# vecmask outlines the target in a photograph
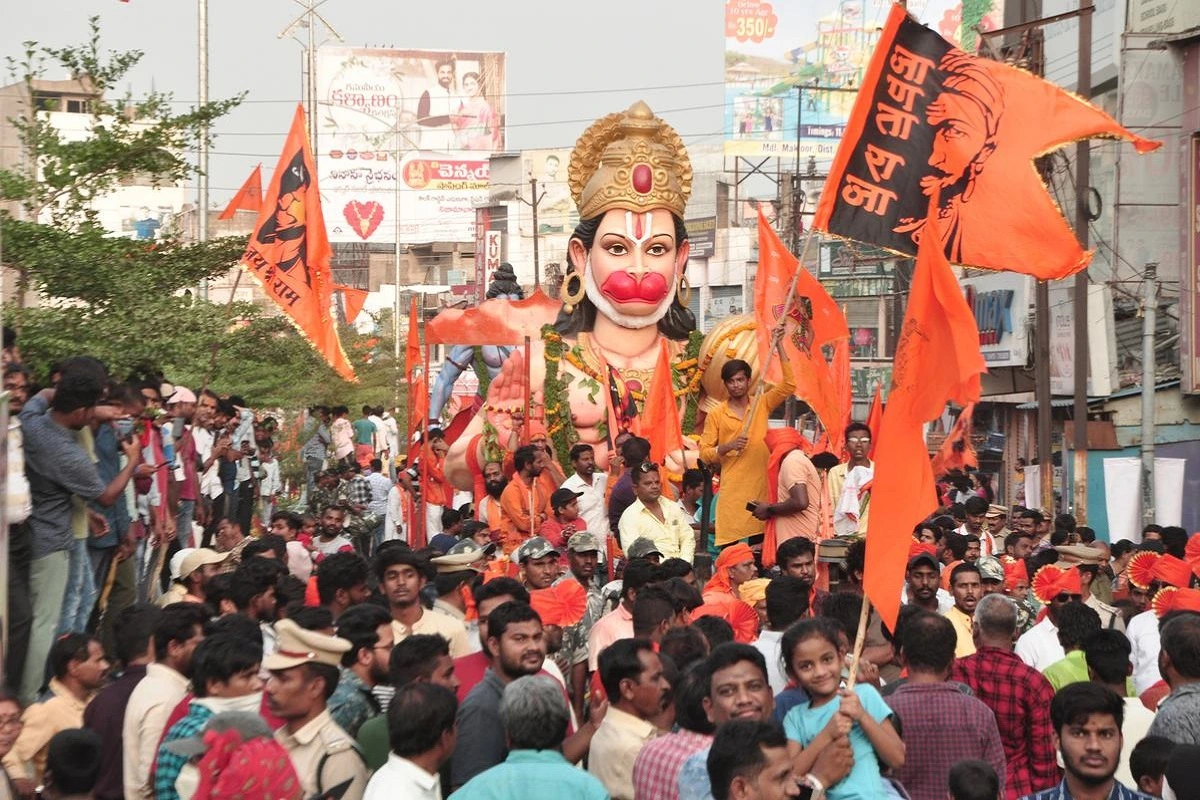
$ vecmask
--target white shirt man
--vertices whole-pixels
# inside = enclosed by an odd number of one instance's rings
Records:
[[[1130,619],[1126,632],[1132,646],[1131,659],[1134,668],[1133,679],[1135,690],[1139,694],[1161,680],[1158,664],[1158,656],[1160,652],[1159,619],[1153,610],[1147,610]]]
[[[577,470],[563,481],[562,488],[568,489],[579,494],[578,503],[580,518],[584,520],[586,529],[596,537],[600,545],[599,557],[602,564],[605,560],[609,531],[608,512],[606,500],[607,473],[600,471],[592,472],[589,476],[590,480],[583,478]]]
[[[1058,638],[1056,626],[1047,615],[1044,619],[1020,637],[1015,645],[1015,653],[1027,664],[1035,669],[1042,671],[1066,656]]]

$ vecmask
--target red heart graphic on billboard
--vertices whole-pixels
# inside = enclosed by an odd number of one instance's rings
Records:
[[[364,202],[352,200],[343,207],[343,215],[352,228],[363,240],[367,240],[381,224],[384,216],[384,210],[381,204],[375,201]]]

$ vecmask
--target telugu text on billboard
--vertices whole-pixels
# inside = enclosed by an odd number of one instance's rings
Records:
[[[796,157],[799,129],[799,156],[831,160],[845,128],[864,71],[892,3],[884,0],[725,0],[725,155],[749,157]],[[974,53],[976,46],[975,26],[984,31],[1001,28],[1004,0],[971,1],[966,19],[959,0],[929,0],[909,5],[915,16],[951,41]]]
[[[474,238],[475,206],[488,201],[488,155],[505,147],[504,117],[505,57],[503,53],[459,52],[329,47],[319,50],[317,76],[318,102],[317,165],[330,241],[343,242],[400,243],[469,242]]]

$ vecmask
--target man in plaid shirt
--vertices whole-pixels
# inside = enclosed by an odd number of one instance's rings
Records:
[[[222,633],[208,637],[197,646],[193,655],[192,678],[195,695],[189,706],[188,713],[168,730],[160,745],[154,768],[154,788],[156,800],[180,800],[176,782],[188,761],[188,757],[176,753],[169,746],[173,741],[200,735],[211,716],[226,711],[247,711],[258,713],[261,703],[262,680],[259,675],[263,651],[262,642]]]
[[[700,662],[684,673],[674,691],[678,731],[653,739],[642,748],[633,766],[633,778],[636,798],[668,798],[677,796],[679,773],[689,757],[711,746],[715,726],[706,717],[703,703],[708,694],[709,677],[704,664]]]
[[[946,680],[954,663],[957,638],[955,626],[946,618],[931,612],[920,612],[904,623],[900,653],[908,672],[908,680],[886,699],[897,716],[906,740],[917,746],[908,747],[905,762],[896,775],[913,800],[944,800],[950,772],[955,763],[965,759],[982,760],[991,766],[1003,785],[1006,772],[1005,755],[994,713],[977,698],[966,695]]]
[[[1053,688],[1043,675],[1023,662],[1013,651],[1013,639],[1017,624],[1016,605],[1008,598],[997,593],[982,598],[977,605],[974,624],[974,634],[977,650],[974,655],[958,660],[950,678],[969,685],[976,697],[991,709],[995,716],[1007,762],[1005,798],[1011,800],[1054,786],[1060,779],[1053,746],[1050,704],[1054,695]]]

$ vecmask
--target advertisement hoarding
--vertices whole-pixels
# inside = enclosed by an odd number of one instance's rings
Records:
[[[690,219],[685,221],[690,246],[689,259],[709,259],[715,253],[716,241],[717,220],[715,216]]]
[[[1033,278],[1029,276],[1012,273],[997,273],[960,279],[969,306],[974,310],[981,351],[989,368],[1006,367],[1025,367],[1029,353],[1029,316]],[[1068,313],[1066,323],[1072,335],[1071,318]],[[1052,315],[1052,320],[1058,321],[1058,317]]]
[[[522,185],[515,188],[516,194],[527,201],[532,193],[531,179],[536,179],[538,196],[538,235],[555,234],[570,234],[579,221],[578,214],[571,196],[567,178],[567,171],[571,150],[567,148],[555,149],[531,149],[522,151]],[[532,215],[521,214],[520,231],[523,236],[531,236]]]
[[[505,54],[501,53],[459,52],[330,47],[318,51],[317,167],[331,242],[395,243],[456,242],[471,242],[474,237],[474,207],[487,201],[489,154],[504,149]]]
[[[832,159],[881,28],[892,5],[887,0],[725,0],[725,155],[748,157],[796,157],[799,128],[799,156]],[[1004,0],[969,2],[965,18],[962,3],[955,0],[928,0],[912,10],[919,20],[938,31],[942,36],[974,53],[976,46],[975,26],[985,31],[1002,27]]]

